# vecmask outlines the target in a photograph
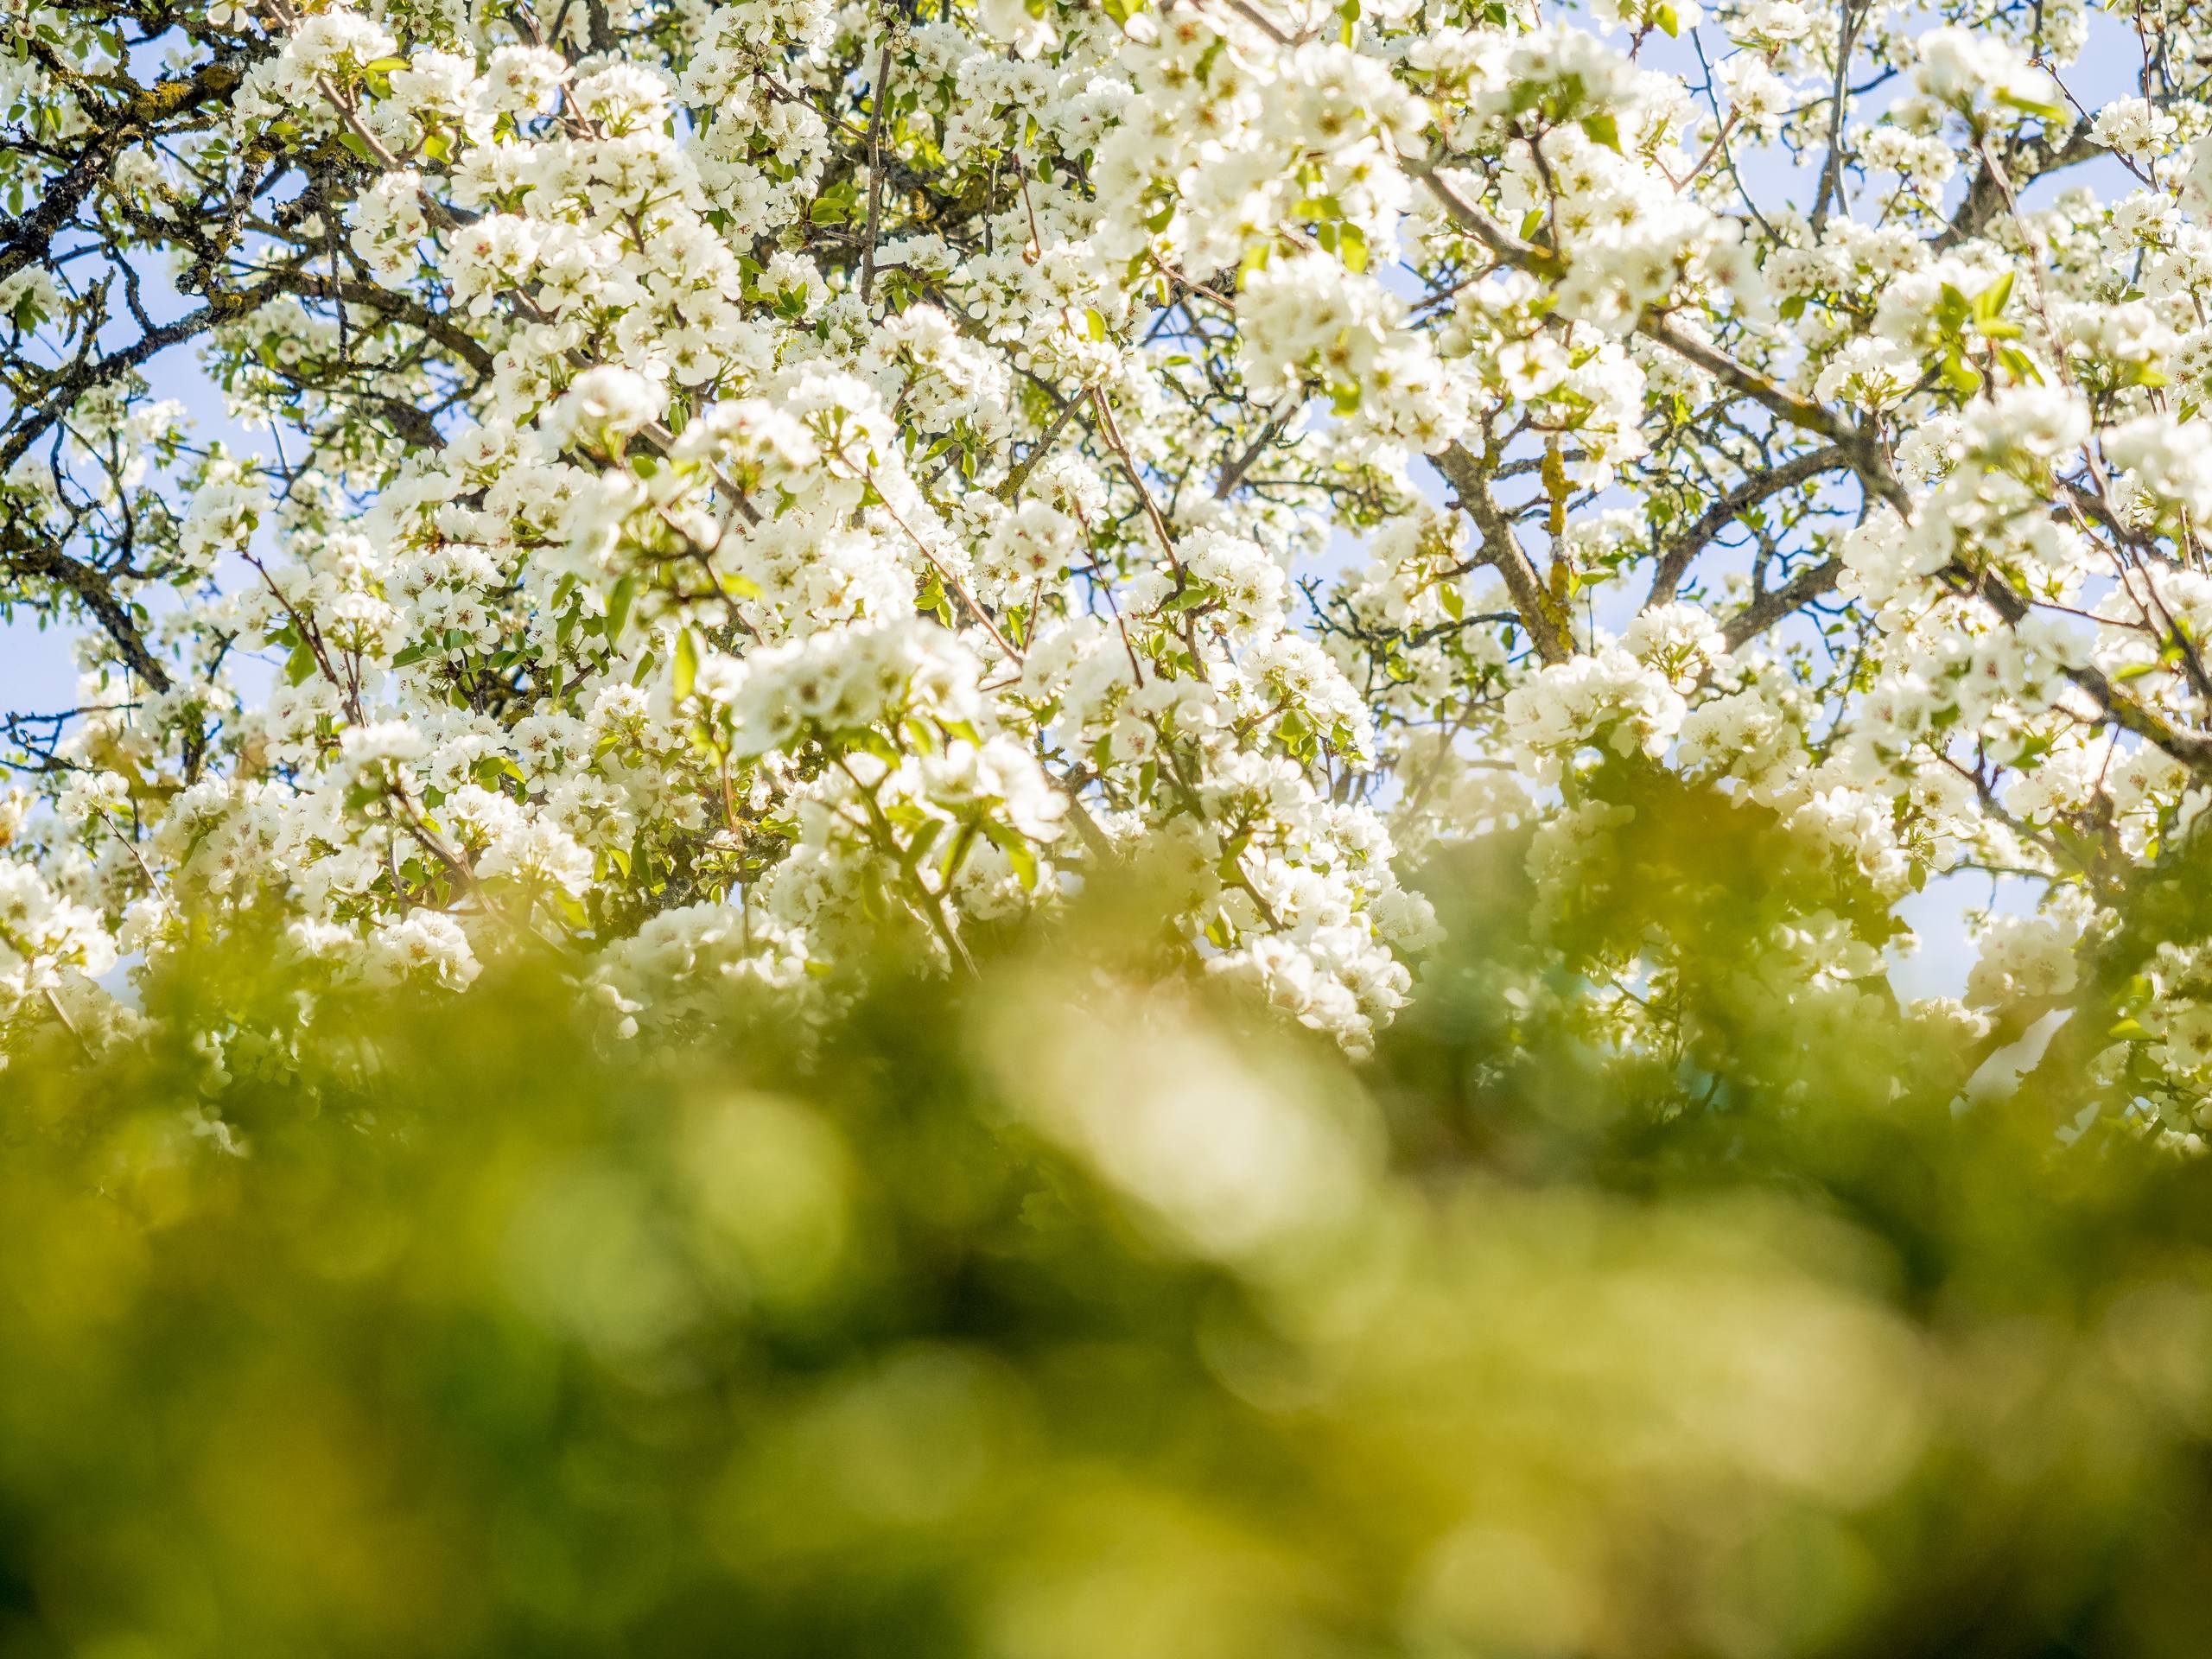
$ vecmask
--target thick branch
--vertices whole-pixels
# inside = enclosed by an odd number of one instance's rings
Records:
[[[2007,172],[2016,190],[2049,174],[2088,162],[2105,151],[2090,138],[2090,123],[2085,119],[2071,129],[2063,143],[2054,147],[2043,138],[2007,146],[2006,173],[1999,173],[1986,155],[1976,170],[1958,209],[1934,244],[1938,250],[1947,250],[1980,235],[2007,202]]]
[[[1548,664],[1561,662],[1572,655],[1572,645],[1538,575],[1490,491],[1481,460],[1456,441],[1431,459],[1455,490],[1459,505],[1470,514],[1483,538],[1482,562],[1498,569],[1540,657]]]
[[[1852,465],[1852,453],[1842,445],[1831,445],[1797,455],[1782,465],[1749,474],[1738,486],[1713,504],[1689,529],[1669,542],[1658,558],[1652,585],[1645,603],[1645,608],[1671,602],[1695,556],[1730,524],[1758,503],[1821,474]]]
[[[162,82],[137,92],[112,112],[112,122],[97,127],[68,170],[48,183],[35,208],[0,226],[0,281],[48,257],[53,239],[107,174],[115,156],[153,124],[190,111],[234,90],[244,76],[237,63],[221,58],[202,67],[190,77]]]
[[[62,376],[41,403],[28,411],[0,447],[0,474],[3,474],[88,391],[121,378],[164,350],[247,310],[260,302],[261,294],[224,293],[213,297],[207,304],[149,333],[128,346],[103,358],[85,358]]]
[[[1819,565],[1805,567],[1780,587],[1758,595],[1724,625],[1722,633],[1731,652],[1766,631],[1802,607],[1834,589],[1844,568],[1839,559],[1828,559]]]
[[[151,653],[130,607],[116,592],[110,576],[94,567],[69,556],[53,541],[29,537],[10,524],[0,546],[8,575],[42,577],[70,591],[112,641],[127,665],[156,691],[168,691],[171,683],[166,669]]]

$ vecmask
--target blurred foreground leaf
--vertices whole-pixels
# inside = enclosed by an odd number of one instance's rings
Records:
[[[966,988],[892,974],[808,1052],[769,1025],[683,1049],[597,1045],[564,990],[518,979],[423,1003],[364,1006],[347,1038],[304,1038],[298,1055],[155,1049],[92,1072],[56,1058],[8,1072],[0,1137],[0,1654],[126,1657],[431,1654],[993,1655],[1014,1659],[1284,1659],[1284,1656],[2195,1655],[2212,1554],[2212,1177],[2122,1140],[2060,1153],[2048,1126],[1954,1108],[1955,1079],[1895,1054],[1788,1043],[1796,1082],[1716,1077],[1691,1111],[1485,995],[1485,957],[1435,963],[1421,1005],[1366,1068],[1169,989],[1019,961]],[[238,999],[258,969],[236,962],[158,994]],[[1497,919],[1462,934],[1513,949]]]

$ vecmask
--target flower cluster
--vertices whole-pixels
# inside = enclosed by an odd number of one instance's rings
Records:
[[[85,621],[79,708],[9,732],[34,785],[0,836],[0,1026],[120,1029],[92,982],[226,925],[279,925],[305,984],[461,988],[506,954],[550,950],[616,1030],[703,1017],[739,990],[825,1010],[859,956],[897,940],[949,973],[1124,879],[1156,902],[1172,953],[1357,1051],[1407,1002],[1434,920],[1415,872],[1492,835],[1511,835],[1553,975],[1496,988],[1512,1007],[1559,1006],[1557,975],[1609,1052],[1697,1055],[1749,1007],[1833,1032],[1876,1008],[1905,895],[1957,870],[2028,883],[2038,917],[1991,925],[1966,1000],[1924,1013],[1945,1033],[2064,1005],[2124,1053],[2098,1061],[2116,1112],[2189,1114],[2205,1066],[2192,941],[2146,941],[2129,907],[2195,858],[2211,782],[2212,105],[2163,75],[2098,110],[2067,83],[2096,32],[2077,8],[1837,21],[1792,1],[1603,4],[1567,22],[1518,1],[1320,11],[1274,0],[962,2],[927,18],[791,0],[528,18],[450,7],[265,0],[209,22],[252,48],[175,82],[198,125],[48,182],[98,192],[104,219],[173,253],[231,412],[281,453],[201,443],[104,340],[115,309],[60,265],[0,276],[0,323],[41,397],[9,431],[0,499],[33,602]],[[1721,913],[1750,933],[1725,984],[1688,969]],[[2099,156],[2127,171],[2121,188],[2031,188]],[[1645,45],[1694,31],[1710,71],[1686,80]],[[1796,156],[1796,208],[1764,198],[1758,160]],[[33,98],[70,91],[44,60],[13,71]],[[308,194],[257,200],[295,162]]]

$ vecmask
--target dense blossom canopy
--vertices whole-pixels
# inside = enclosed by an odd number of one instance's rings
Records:
[[[2212,378],[2212,48],[2187,0],[1872,3],[1465,0],[946,0],[937,5],[685,0],[7,0],[0,276],[10,405],[0,441],[0,593],[85,623],[79,706],[12,718],[18,785],[0,801],[0,1020],[101,1046],[132,1028],[114,969],[249,926],[280,938],[300,986],[463,985],[505,953],[550,952],[613,1032],[681,1024],[747,984],[807,1020],[834,1006],[855,955],[899,936],[950,972],[1111,880],[1147,896],[1166,960],[1236,981],[1358,1052],[1410,996],[1435,925],[1420,869],[1469,839],[1514,837],[1541,948],[1496,970],[1484,994],[1690,1086],[1744,1023],[1912,1030],[1973,1061],[2063,1010],[2053,1055],[2108,1105],[2185,1135],[2212,1069],[2212,942],[2190,899],[2212,753],[2212,429],[2199,410]],[[1897,1007],[1885,973],[1907,895],[1961,868],[2021,878],[2041,909],[1989,925],[1963,998]],[[148,376],[168,347],[197,351],[263,453],[200,437]]]

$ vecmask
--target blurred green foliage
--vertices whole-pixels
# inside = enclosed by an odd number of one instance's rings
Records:
[[[92,1068],[59,1051],[0,1072],[0,1655],[143,1659],[424,1654],[982,1655],[1030,1659],[2201,1654],[2212,1533],[2212,1171],[2120,1137],[2062,1146],[2037,1108],[1958,1105],[1959,1068],[1900,1019],[1889,1037],[1733,1032],[1758,1074],[1656,1075],[1503,993],[1533,950],[1507,861],[1450,873],[1460,910],[1417,1007],[1364,1066],[1077,940],[950,983],[886,967],[847,1017],[811,1042],[734,1009],[726,1029],[680,1046],[599,1041],[556,983],[518,973],[461,997],[327,1009],[286,1049],[206,1041],[247,1000],[286,1006],[252,953],[207,959],[149,993],[163,1020],[143,1052]]]

